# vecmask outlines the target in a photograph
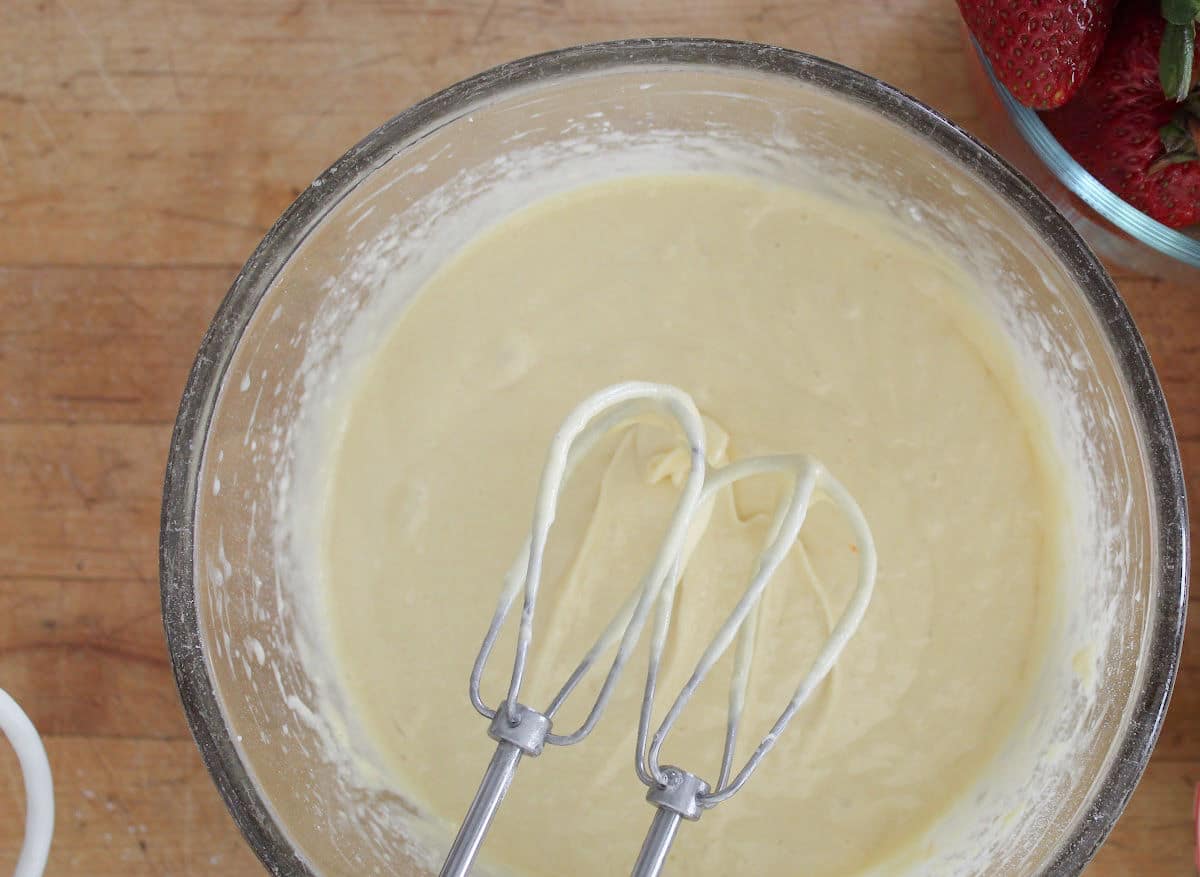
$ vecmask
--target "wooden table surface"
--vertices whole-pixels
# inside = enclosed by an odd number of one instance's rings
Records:
[[[865,7],[836,0],[619,0],[603,3],[584,0],[313,0],[0,0],[0,684],[24,704],[45,737],[55,775],[58,819],[49,875],[262,874],[218,798],[189,735],[169,668],[159,617],[156,550],[161,481],[170,428],[188,368],[207,322],[242,263],[269,225],[310,180],[373,127],[423,96],[497,62],[568,44],[637,35],[682,33],[758,40],[811,51],[882,77],[971,128],[980,116],[966,83],[957,14],[952,0],[887,0]],[[1191,875],[1191,800],[1200,765],[1200,637],[1191,638],[1162,741],[1128,810],[1088,875]],[[1149,345],[1176,419],[1190,492],[1200,496],[1200,290],[1117,271],[1119,284]],[[20,779],[13,756],[0,745],[0,874],[12,866],[20,840]]]

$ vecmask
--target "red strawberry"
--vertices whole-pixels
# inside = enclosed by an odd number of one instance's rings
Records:
[[[1019,102],[1034,109],[1050,109],[1063,105],[1078,91],[1098,58],[1109,30],[1117,0],[957,0],[965,23],[990,61],[997,76]]]
[[[1133,206],[1168,226],[1181,227],[1200,222],[1200,162],[1196,145],[1200,135],[1200,92],[1195,92],[1181,104],[1165,98],[1160,80],[1160,50],[1167,24],[1162,16],[1159,0],[1126,0],[1118,12],[1112,35],[1086,84],[1074,100],[1064,107],[1043,114],[1044,121],[1067,151],[1101,182]]]
[[[1163,103],[1164,97],[1159,82],[1159,50],[1166,23],[1159,10],[1159,0],[1130,0],[1122,5],[1116,16],[1111,36],[1086,85],[1076,102],[1089,105],[1094,112],[1110,115],[1121,111]]]

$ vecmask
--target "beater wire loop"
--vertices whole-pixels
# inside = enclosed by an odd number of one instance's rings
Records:
[[[729,694],[727,725],[718,780],[711,790],[698,795],[699,805],[707,809],[729,798],[742,787],[795,715],[825,679],[863,619],[874,585],[877,562],[874,542],[865,518],[851,495],[819,462],[803,454],[742,459],[710,473],[701,496],[701,505],[711,501],[715,493],[743,479],[773,473],[791,476],[791,491],[777,507],[766,540],[743,593],[701,655],[694,670],[653,734],[649,732],[656,688],[672,616],[674,597],[683,572],[677,563],[661,592],[656,612],[637,738],[636,769],[639,777],[646,786],[663,788],[669,781],[659,757],[666,738],[708,673],[736,641],[737,645]],[[828,499],[842,512],[855,534],[858,563],[858,583],[845,609],[776,722],[735,775],[733,765],[752,664],[754,637],[762,598],[771,579],[797,541],[812,503],[818,498]]]
[[[547,733],[545,743],[563,746],[580,742],[593,730],[610,699],[617,679],[632,653],[658,594],[685,542],[689,526],[699,504],[707,472],[704,422],[690,396],[672,386],[630,381],[600,391],[585,400],[569,416],[554,437],[540,481],[530,533],[506,575],[500,599],[470,675],[470,699],[477,711],[488,718],[518,702],[530,648],[545,551],[562,489],[576,466],[609,432],[646,413],[664,413],[679,425],[689,446],[690,466],[664,539],[649,569],[553,698],[543,714],[551,719],[587,674],[614,643],[619,644],[594,703],[579,727],[569,733]],[[504,702],[494,709],[483,702],[480,687],[483,671],[517,595],[524,593],[513,671]]]

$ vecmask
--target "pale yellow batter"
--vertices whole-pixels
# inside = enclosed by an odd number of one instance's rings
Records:
[[[871,525],[879,553],[879,581],[866,619],[833,674],[742,792],[681,831],[672,856],[672,873],[850,875],[900,856],[981,775],[1027,701],[1056,587],[1061,498],[1044,459],[1041,420],[1016,382],[1008,350],[974,309],[974,283],[931,244],[911,241],[882,217],[804,192],[733,177],[682,176],[624,179],[559,196],[521,212],[475,241],[438,273],[404,315],[358,386],[337,444],[324,530],[328,615],[341,673],[359,719],[394,772],[396,786],[449,833],[465,810],[494,746],[466,697],[468,673],[508,566],[528,527],[537,480],[553,430],[579,399],[605,385],[632,379],[672,383],[692,394],[706,417],[714,461],[773,452],[806,452],[819,458],[855,494]],[[613,437],[576,477],[554,531],[523,701],[541,707],[645,567],[676,498],[675,434],[648,422]],[[527,759],[486,845],[485,861],[518,874],[612,875],[627,872],[653,813],[632,770],[645,652],[639,652],[597,732],[580,746]],[[852,538],[829,508],[816,511],[764,603],[745,737],[747,750],[780,710],[855,584]],[[774,494],[770,483],[747,485],[719,501],[681,587],[663,694],[673,694],[749,571]],[[664,755],[712,780],[720,757],[726,693],[717,672]],[[511,637],[498,646],[484,693],[495,704],[507,679]],[[582,700],[564,710],[564,728],[587,706]]]

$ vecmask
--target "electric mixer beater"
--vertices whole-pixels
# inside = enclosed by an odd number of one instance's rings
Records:
[[[470,675],[470,698],[477,711],[491,722],[487,733],[499,744],[440,872],[443,877],[467,875],[524,755],[538,756],[546,745],[568,746],[582,741],[593,731],[636,644],[653,606],[657,603],[637,738],[636,771],[657,810],[633,870],[634,877],[658,876],[682,819],[697,820],[702,812],[736,795],[794,716],[829,673],[866,612],[875,581],[876,553],[868,524],[853,497],[819,462],[800,454],[743,459],[716,469],[707,463],[704,424],[691,397],[674,386],[629,381],[600,391],[579,404],[556,433],[540,482],[530,534],[507,574],[501,596]],[[545,550],[561,490],[576,464],[607,434],[644,413],[664,413],[679,425],[688,443],[690,466],[664,539],[649,569],[542,713],[518,702],[530,643]],[[842,511],[857,536],[858,583],[845,609],[787,705],[741,769],[730,777],[749,677],[758,609],[769,581],[799,537],[807,512],[818,491]],[[670,626],[675,593],[690,555],[689,530],[718,492],[741,480],[773,473],[791,476],[791,491],[777,509],[746,589],[700,657],[694,670],[652,737],[649,732],[657,680]],[[706,676],[736,640],[736,650],[722,763],[715,787],[679,767],[661,765],[658,758],[667,735]],[[479,690],[484,668],[517,595],[525,592],[513,669],[506,698],[494,709],[485,704]],[[577,729],[567,734],[551,733],[552,718],[598,660],[615,643],[620,643],[590,711]]]

